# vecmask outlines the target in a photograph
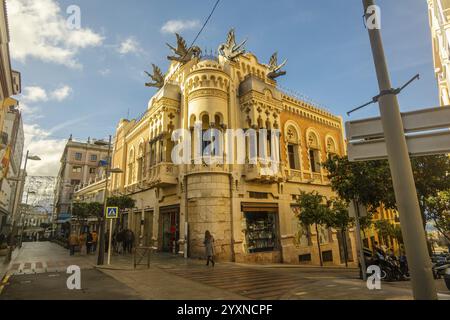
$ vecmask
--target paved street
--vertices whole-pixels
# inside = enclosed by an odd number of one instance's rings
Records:
[[[18,253],[10,265],[10,269],[0,285],[0,300],[7,300],[16,299],[23,300],[36,299],[53,300],[57,299],[68,300],[80,299],[84,300],[103,299],[123,300],[132,299],[141,299],[134,290],[98,270],[94,269],[94,263],[93,255],[91,258],[76,256],[70,257],[67,250],[58,245],[48,242],[25,242],[22,249]],[[76,265],[80,267],[82,271],[81,282],[81,290],[68,290],[66,283],[67,279],[70,275],[66,273],[67,269],[69,265]]]
[[[364,282],[357,278],[357,269],[304,267],[280,265],[248,265],[229,263],[218,263],[214,268],[205,266],[202,260],[188,260],[163,254],[152,255],[150,270],[140,266],[137,271],[131,268],[131,256],[113,256],[111,268],[95,269],[95,255],[83,256],[77,255],[70,257],[67,250],[55,244],[47,242],[37,243],[26,243],[11,264],[8,276],[3,279],[1,299],[167,299],[176,300],[187,299],[232,300],[237,299],[286,300],[311,299],[411,299],[410,282],[382,283],[382,290],[368,290]],[[66,286],[66,270],[68,265],[78,265],[82,269],[81,276],[82,290],[68,290]],[[450,299],[450,293],[446,288],[442,280],[436,282],[442,299]]]

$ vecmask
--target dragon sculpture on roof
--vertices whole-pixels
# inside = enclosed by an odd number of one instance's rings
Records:
[[[175,55],[173,56],[168,56],[167,58],[171,61],[175,61],[179,62],[183,64],[188,62],[195,57],[197,58],[200,57],[201,53],[202,53],[201,49],[197,46],[193,46],[189,48],[187,47],[186,42],[178,33],[176,33],[177,41],[177,48],[174,48],[174,47],[167,43],[167,46],[173,51]]]
[[[236,58],[245,53],[244,45],[246,44],[247,40],[247,39],[238,45],[236,43],[235,36],[235,32],[233,28],[229,31],[227,38],[227,42],[220,45],[218,49],[219,54],[231,61],[235,61]]]
[[[273,80],[278,77],[286,74],[286,71],[281,71],[282,68],[286,65],[287,61],[285,59],[283,63],[279,65],[278,62],[278,55],[276,51],[271,57],[268,66],[268,70],[269,68],[267,75],[268,78]]]
[[[153,70],[153,74],[148,73],[150,72],[144,71],[150,78],[151,78],[153,82],[151,82],[145,83],[145,86],[150,87],[162,88],[164,85],[165,80],[163,75],[159,67],[154,64],[152,64]]]

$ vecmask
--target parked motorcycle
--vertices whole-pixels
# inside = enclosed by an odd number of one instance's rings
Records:
[[[437,255],[433,255],[431,259],[432,261],[432,267],[433,275],[435,279],[441,279],[445,274],[447,268],[450,268],[450,256],[447,254],[439,254]]]
[[[450,267],[446,269],[444,276],[444,280],[448,290],[450,291]]]
[[[375,252],[374,256],[368,257],[367,255],[365,258],[366,266],[375,265],[379,266],[381,272],[380,279],[384,281],[401,281],[409,279],[409,273],[407,263],[405,255],[399,259],[393,255],[386,255],[380,252]]]

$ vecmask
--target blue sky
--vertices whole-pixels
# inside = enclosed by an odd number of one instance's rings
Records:
[[[168,67],[166,42],[175,43],[175,36],[161,29],[169,20],[183,21],[186,28],[180,31],[188,43],[192,41],[216,0],[186,1],[152,1],[136,0],[124,1],[8,0],[8,5],[15,10],[10,10],[11,40],[13,67],[22,72],[23,103],[28,147],[35,153],[50,153],[44,162],[30,165],[30,174],[56,174],[63,140],[73,133],[75,138],[83,140],[89,137],[103,138],[113,133],[119,119],[127,116],[136,117],[145,111],[149,99],[156,91],[143,85],[148,80],[142,71],[151,69],[150,63],[155,63],[164,70]],[[280,59],[288,58],[287,76],[279,78],[279,84],[308,96],[327,107],[331,112],[344,116],[345,112],[371,99],[378,92],[367,32],[363,25],[361,0],[336,1],[332,0],[310,1],[302,0],[260,1],[254,0],[240,1],[222,0],[206,28],[196,43],[201,47],[215,50],[223,42],[230,27],[235,27],[238,40],[248,38],[247,49],[266,63],[273,52],[278,51]],[[433,72],[431,44],[426,0],[380,0],[376,3],[382,8],[382,29],[393,85],[397,87],[419,72],[422,80],[412,84],[399,98],[402,111],[438,105],[437,87]],[[81,26],[85,32],[68,41],[69,33],[61,33],[44,24],[67,18],[66,8],[74,4],[81,8]],[[352,116],[358,118],[378,114],[378,105],[373,105]],[[42,37],[38,50],[30,38]],[[39,16],[38,20],[22,18],[31,10],[32,17]],[[57,40],[45,35],[48,30],[53,30]]]

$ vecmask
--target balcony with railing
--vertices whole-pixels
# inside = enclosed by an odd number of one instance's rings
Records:
[[[274,162],[263,159],[259,159],[253,163],[247,163],[245,166],[244,173],[245,177],[245,181],[251,182],[251,181],[255,182],[266,183],[275,183],[283,181],[283,176],[282,165],[278,162]]]
[[[151,167],[149,171],[145,180],[146,187],[160,187],[173,185],[177,185],[178,181],[178,168],[176,164],[165,162],[161,162]]]

